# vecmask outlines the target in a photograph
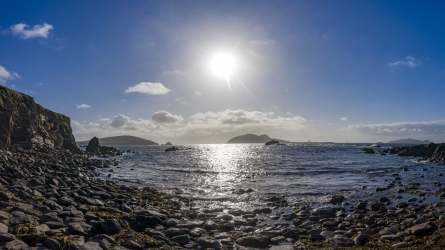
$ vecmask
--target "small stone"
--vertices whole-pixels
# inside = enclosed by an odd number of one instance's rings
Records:
[[[409,247],[409,244],[406,242],[398,242],[400,243],[393,244],[392,247],[395,248],[402,248]]]

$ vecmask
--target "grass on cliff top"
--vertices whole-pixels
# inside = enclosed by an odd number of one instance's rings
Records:
[[[0,110],[17,110],[20,115],[29,116],[34,113],[36,109],[41,109],[45,113],[50,115],[54,115],[56,121],[61,129],[65,132],[71,133],[70,118],[62,114],[57,113],[50,110],[46,109],[40,105],[35,103],[34,98],[30,96],[8,88],[4,86],[0,86]]]

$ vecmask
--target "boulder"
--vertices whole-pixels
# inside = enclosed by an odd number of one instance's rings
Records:
[[[266,247],[270,244],[271,240],[268,236],[262,235],[257,235],[253,236],[249,236],[237,239],[236,242],[238,244],[242,246],[251,247]]]
[[[431,222],[424,222],[426,223],[419,224],[414,226],[409,229],[410,233],[417,236],[425,234],[438,229],[437,225],[435,223]]]

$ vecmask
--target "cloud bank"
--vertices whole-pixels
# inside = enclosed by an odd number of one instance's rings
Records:
[[[184,121],[182,117],[177,115],[173,115],[164,110],[157,112],[152,115],[152,121],[156,123],[162,123],[166,124],[177,123]]]
[[[142,82],[134,86],[130,87],[125,90],[125,93],[131,93],[135,92],[142,93],[149,95],[163,95],[168,94],[171,90],[167,88],[160,83]]]
[[[260,134],[267,133],[287,133],[290,131],[298,131],[307,128],[306,119],[300,116],[288,117],[276,116],[273,112],[267,113],[256,111],[234,110],[227,110],[219,112],[207,112],[195,114],[189,117],[187,123],[181,123],[185,120],[182,116],[172,114],[164,110],[153,113],[151,119],[141,119],[133,120],[129,117],[122,114],[115,116],[111,120],[105,119],[100,119],[101,126],[96,123],[83,123],[71,122],[74,126],[74,135],[80,140],[88,140],[95,136],[104,137],[128,134],[160,142],[171,140],[180,143],[225,143],[232,137],[248,133]]]
[[[50,30],[54,29],[52,25],[45,23],[42,25],[35,25],[30,29],[26,29],[30,26],[28,25],[23,23],[19,23],[19,24],[14,25],[10,28],[13,33],[14,36],[18,36],[21,39],[28,39],[38,37],[47,38]]]
[[[13,80],[18,78],[22,78],[15,72],[13,72],[11,73],[5,69],[5,68],[0,65],[0,84],[3,85],[9,80]]]
[[[445,135],[445,120],[437,120],[439,121],[421,122],[406,122],[383,124],[373,124],[363,125],[365,124],[357,125],[349,125],[347,129],[349,130],[358,132],[362,134],[369,135],[381,135],[390,136],[413,135],[428,135],[441,136]]]

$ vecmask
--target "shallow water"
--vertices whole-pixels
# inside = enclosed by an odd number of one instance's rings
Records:
[[[211,145],[187,145],[177,146],[182,150],[173,152],[163,151],[169,146],[116,146],[122,150],[134,150],[141,154],[127,154],[118,158],[122,163],[112,169],[116,170],[108,178],[109,169],[101,169],[99,178],[119,181],[123,183],[144,186],[153,186],[169,193],[186,197],[192,197],[203,204],[218,201],[226,207],[260,203],[263,197],[277,194],[286,196],[288,201],[301,203],[324,204],[332,194],[343,194],[350,200],[377,198],[383,196],[391,197],[400,196],[395,191],[397,186],[388,191],[375,192],[375,187],[385,187],[396,177],[400,177],[402,185],[408,185],[419,182],[423,188],[437,191],[433,181],[442,182],[444,177],[437,176],[436,173],[445,173],[443,167],[408,157],[401,157],[393,155],[366,154],[359,150],[366,144],[289,144],[281,146],[266,146],[262,144],[213,144]],[[232,192],[240,188],[252,188],[254,192],[238,195]],[[420,198],[416,195],[401,194],[400,202],[413,197]],[[427,195],[425,202],[434,202],[438,197]],[[393,145],[385,145],[382,149],[373,149],[378,151]]]

